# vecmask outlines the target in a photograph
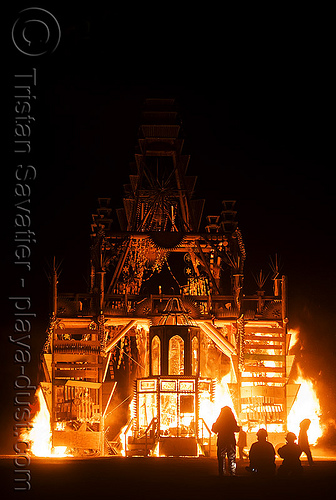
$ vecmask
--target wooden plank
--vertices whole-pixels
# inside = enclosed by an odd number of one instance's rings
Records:
[[[95,349],[100,350],[101,346],[100,342],[99,341],[91,340],[86,341],[80,340],[55,340],[54,343],[54,348],[62,349],[66,350],[67,349],[82,349],[80,348]]]
[[[265,397],[277,399],[284,400],[285,396],[285,387],[263,386],[249,386],[247,387],[241,387],[240,394],[242,398]]]
[[[263,333],[271,335],[278,335],[286,332],[285,331],[284,328],[280,327],[259,327],[256,325],[251,326],[249,325],[245,325],[245,332],[248,333]]]
[[[254,349],[260,349],[271,350],[269,349],[275,350],[282,349],[285,347],[282,345],[278,345],[260,344],[245,344],[244,348],[245,350]]]
[[[95,372],[102,366],[100,365],[94,365],[90,366],[82,365],[84,366],[72,365],[67,365],[69,364],[61,366],[57,365],[55,368],[55,372],[59,372],[72,370],[77,371],[84,373],[87,371],[95,371]]]
[[[297,396],[297,394],[300,388],[300,384],[287,384],[286,391],[286,401],[287,409],[289,412]]]
[[[284,403],[284,399],[282,398],[273,398],[272,401],[272,405],[271,404],[267,406],[272,406],[273,405],[275,406],[280,405]],[[250,398],[241,398],[241,404],[245,404],[251,406],[251,402]],[[276,413],[280,414],[285,414],[284,410],[277,409]],[[256,405],[257,407],[258,403],[256,403]],[[252,411],[250,410],[248,413],[249,413]],[[266,410],[267,412],[267,409]]]
[[[283,377],[243,377],[242,375],[241,380],[241,382],[245,382],[264,383],[285,383],[287,380],[287,378]]]
[[[67,430],[65,431],[53,431],[53,442],[54,446],[66,446],[70,448],[91,449],[100,449],[101,446],[102,434],[101,432],[85,431],[77,431]]]
[[[268,354],[263,354],[248,353],[244,354],[244,359],[247,360],[263,361],[264,360],[276,361],[285,362],[286,360],[286,356],[277,354],[276,355]]]
[[[79,335],[81,336],[89,334],[97,334],[97,330],[90,330],[88,322],[84,325],[79,327],[77,326],[73,326],[66,324],[62,329],[59,325],[55,327],[55,333],[59,335],[69,334],[70,335]],[[61,325],[63,322],[63,327],[64,325],[64,321],[62,317],[61,321]],[[75,340],[77,339],[72,339]]]
[[[71,378],[88,378],[92,379],[92,378],[96,379],[98,376],[98,371],[96,370],[55,370],[55,378],[64,378],[68,379]]]
[[[245,365],[245,372],[254,372],[259,373],[257,372],[266,373],[268,372],[273,373],[284,373],[285,375],[285,366],[279,367],[275,367],[255,366],[251,366]]]
[[[262,342],[270,341],[274,341],[286,343],[286,337],[284,336],[261,336],[245,334],[244,337],[245,340],[264,341]]]
[[[100,388],[102,384],[101,383],[85,381],[81,380],[68,380],[65,384],[66,386],[75,387],[82,387],[89,388],[98,389]]]
[[[58,352],[54,353],[54,360],[56,363],[59,362],[73,363],[76,362],[96,362],[98,359],[98,354],[76,353],[68,353],[70,354],[62,353],[56,353]]]
[[[63,363],[57,362],[59,363],[55,363],[55,368],[58,369],[84,369],[101,367],[102,369],[103,364],[101,363],[86,363],[80,364],[82,363],[78,363],[66,362],[68,363],[62,362]]]
[[[42,357],[42,365],[44,372],[46,381],[49,382],[51,382],[52,378],[52,354],[48,354],[44,353]]]

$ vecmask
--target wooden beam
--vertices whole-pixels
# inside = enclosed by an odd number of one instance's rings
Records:
[[[261,361],[265,360],[274,361],[279,361],[284,362],[286,361],[286,357],[287,356],[278,354],[274,355],[270,354],[260,354],[250,353],[246,353],[244,356],[245,360],[250,360]]]
[[[235,347],[228,341],[224,337],[219,330],[210,323],[202,321],[196,321],[198,326],[204,331],[227,356],[231,358],[231,356],[237,354]]]
[[[86,341],[80,340],[82,341],[72,340],[56,340],[54,343],[54,349],[59,353],[67,354],[66,353],[68,349],[70,355],[72,350],[77,350],[79,351],[83,350],[83,352],[91,350],[97,350],[97,354],[100,349],[101,345],[99,341]]]
[[[112,352],[112,350],[111,349],[107,356],[103,361],[104,365],[103,372],[102,382],[105,382],[106,377],[107,373],[111,358]]]
[[[268,350],[272,349],[273,350],[280,349],[280,350],[284,348],[284,345],[278,345],[260,344],[245,344],[244,346],[244,350],[255,349],[264,349]]]
[[[200,257],[203,264],[213,285],[216,290],[218,294],[220,294],[220,290],[219,289],[216,281],[212,273],[204,255],[200,244],[198,240],[196,240],[196,245],[200,254]]]
[[[70,354],[56,352],[54,355],[54,361],[56,364],[59,363],[73,363],[78,362],[83,363],[87,362],[88,363],[94,363],[97,361],[98,357],[99,354],[75,353],[68,353]]]
[[[107,290],[107,294],[109,294],[114,287],[119,277],[127,257],[130,247],[130,243],[131,241],[130,236],[125,246],[124,252],[122,256],[119,260],[109,286]]]
[[[136,326],[137,320],[131,320],[120,332],[115,338],[111,340],[109,344],[107,345],[105,349],[105,353],[108,353],[117,343],[135,324]]]
[[[74,368],[82,369],[95,368],[102,367],[102,363],[80,363],[69,361],[64,361],[60,362],[56,362],[55,364],[55,368],[57,369]]]
[[[109,397],[104,410],[103,413],[103,417],[105,417],[105,415],[111,400],[117,385],[117,382],[114,382],[114,383],[111,390]]]
[[[281,373],[285,374],[285,366],[280,367],[276,367],[256,366],[250,366],[245,364],[244,371],[250,373],[254,372],[265,373]]]
[[[245,330],[246,334],[255,333],[265,333],[269,335],[273,335],[274,334],[278,336],[282,333],[285,334],[285,332],[284,328],[280,327],[265,327],[254,325],[245,324]]]
[[[241,383],[245,382],[264,383],[280,383],[285,384],[283,383],[287,382],[287,378],[283,377],[241,377]]]
[[[97,379],[98,375],[98,371],[96,370],[80,370],[73,368],[75,369],[70,369],[60,370],[56,369],[55,372],[55,378],[62,378],[66,379],[75,378],[96,379]]]
[[[260,336],[248,334],[245,334],[244,337],[245,340],[262,341],[264,342],[269,341],[283,342],[283,344],[286,340],[286,337],[284,336],[273,336],[275,337],[269,336]]]
[[[98,389],[101,387],[101,383],[85,381],[83,380],[69,380],[64,384],[67,386],[80,387],[89,388]]]

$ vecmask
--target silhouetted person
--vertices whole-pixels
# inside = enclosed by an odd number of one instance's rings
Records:
[[[226,462],[226,457],[227,455],[229,472],[232,476],[236,474],[236,442],[234,433],[239,432],[240,428],[237,423],[233,413],[230,407],[226,406],[221,409],[220,415],[212,427],[212,431],[217,434],[217,453],[219,474],[223,475],[227,473]]]
[[[272,443],[267,441],[268,434],[265,429],[262,428],[257,431],[257,442],[254,442],[251,446],[249,453],[250,466],[246,468],[246,469],[255,474],[262,476],[271,476],[275,474],[276,467],[275,462],[275,457],[276,453]]]
[[[298,444],[295,443],[296,439],[296,435],[291,432],[287,432],[286,438],[287,444],[279,448],[277,453],[283,460],[283,461],[278,470],[278,474],[284,477],[295,476],[299,476],[302,472],[302,468],[300,458],[302,451]]]
[[[249,456],[245,453],[244,449],[247,445],[247,436],[245,431],[241,428],[239,432],[237,444],[238,449],[239,453],[239,459],[249,458],[247,457]]]
[[[300,424],[300,429],[298,439],[298,444],[303,452],[306,454],[308,461],[309,465],[313,465],[313,460],[309,444],[307,432],[311,423],[310,419],[304,419]]]

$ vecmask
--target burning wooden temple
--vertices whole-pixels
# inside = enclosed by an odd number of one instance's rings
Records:
[[[40,384],[51,415],[52,446],[66,446],[75,453],[119,453],[118,439],[106,433],[114,416],[113,409],[121,402],[129,408],[128,419],[120,424],[119,444],[125,454],[192,456],[211,453],[211,425],[228,398],[240,424],[247,430],[265,426],[270,434],[285,432],[287,416],[298,388],[288,383],[293,357],[288,355],[286,276],[280,275],[276,260],[273,267],[272,294],[265,294],[261,275],[255,295],[243,294],[245,253],[244,243],[236,218],[235,201],[223,200],[221,214],[203,216],[204,200],[194,198],[195,176],[187,175],[189,156],[182,152],[181,128],[174,100],[148,99],[145,104],[135,157],[134,170],[124,188],[123,207],[113,211],[110,198],[101,198],[92,222],[90,289],[85,293],[57,293],[57,268],[52,275],[52,308],[46,343],[42,354],[43,380]]]

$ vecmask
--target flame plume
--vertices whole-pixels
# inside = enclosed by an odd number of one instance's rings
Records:
[[[30,442],[30,451],[33,456],[40,457],[64,457],[69,455],[66,451],[66,446],[59,446],[52,448],[52,437],[50,415],[41,387],[39,387],[36,393],[39,403],[39,410],[31,422],[32,428],[28,431],[22,433],[21,438],[25,441]]]
[[[298,435],[300,428],[300,422],[305,419],[309,419],[311,423],[307,433],[310,444],[315,445],[320,437],[323,435],[323,428],[320,422],[321,412],[320,404],[312,380],[304,376],[298,363],[297,365],[298,375],[294,383],[301,385],[295,401],[291,409],[287,419],[287,426],[288,430],[293,432]],[[290,330],[291,337],[289,347],[289,351],[300,343],[299,330]]]
[[[302,373],[299,367],[298,368],[299,373],[298,377],[295,381],[296,384],[300,384],[300,388],[296,399],[288,416],[287,425],[288,430],[294,432],[297,436],[300,429],[300,422],[305,419],[310,419],[311,423],[307,433],[310,444],[315,445],[317,441],[323,434],[323,429],[320,422],[321,411],[319,401],[316,394],[312,381],[303,377]]]

